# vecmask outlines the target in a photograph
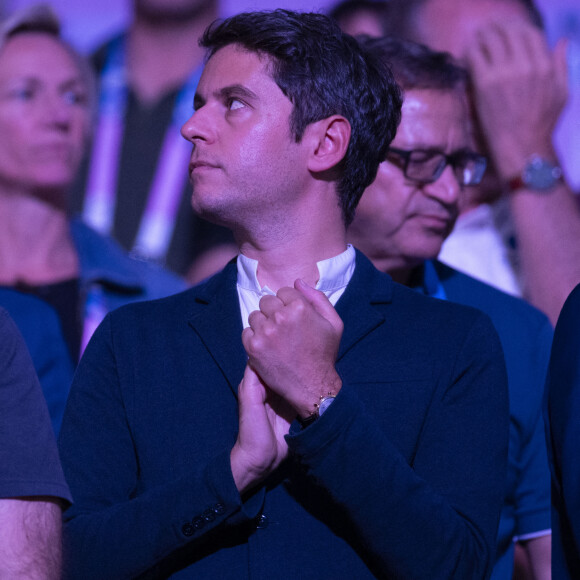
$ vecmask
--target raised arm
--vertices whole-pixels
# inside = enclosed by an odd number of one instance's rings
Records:
[[[541,31],[526,22],[493,23],[478,31],[467,54],[473,89],[473,98],[479,124],[495,169],[508,197],[515,226],[525,297],[546,314],[554,325],[567,296],[580,280],[580,211],[578,202],[563,178],[547,191],[537,191],[516,180],[533,156],[538,156],[556,165],[558,160],[552,144],[554,130],[567,99],[566,45],[563,41],[551,52]]]

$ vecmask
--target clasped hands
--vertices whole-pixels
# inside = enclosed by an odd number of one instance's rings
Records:
[[[237,488],[242,495],[276,469],[288,454],[288,449],[284,436],[288,433],[291,422],[298,416],[305,418],[311,415],[319,398],[330,391],[337,394],[342,382],[334,369],[343,328],[342,321],[331,304],[323,293],[309,286],[303,280],[297,280],[292,288],[282,287],[275,296],[269,295],[261,299],[259,309],[249,315],[249,326],[242,332],[242,341],[248,355],[248,361],[243,378],[238,388],[239,414],[239,434],[230,456],[232,471]]]

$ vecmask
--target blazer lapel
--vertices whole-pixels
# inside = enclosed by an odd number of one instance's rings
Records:
[[[223,373],[233,392],[237,395],[237,387],[242,378],[247,359],[241,340],[242,327],[236,283],[237,270],[235,261],[231,261],[223,271],[212,278],[206,283],[193,288],[196,306],[194,314],[189,318],[189,324],[198,335]],[[385,316],[372,305],[391,302],[393,282],[389,276],[378,272],[366,257],[357,251],[356,266],[352,279],[336,306],[337,311],[345,324],[337,361],[341,359],[352,347],[379,326],[385,323]]]
[[[336,309],[344,323],[344,329],[337,360],[341,359],[353,346],[378,327],[385,323],[385,316],[377,309],[372,306],[376,304],[383,304],[392,302],[393,280],[387,275],[379,272],[364,255],[357,251],[356,266],[352,279],[336,305]]]
[[[235,395],[237,395],[237,387],[243,376],[247,356],[241,340],[242,327],[236,283],[236,265],[234,260],[228,264],[224,270],[212,278],[208,282],[193,288],[195,296],[196,310],[189,320],[190,325],[200,338],[221,370]]]

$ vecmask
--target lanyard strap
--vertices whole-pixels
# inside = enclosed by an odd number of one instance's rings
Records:
[[[81,340],[80,357],[82,355],[91,337],[108,312],[107,303],[106,298],[101,286],[93,282],[88,289],[85,299],[84,310],[83,330]]]
[[[83,215],[84,220],[105,235],[109,235],[113,228],[117,191],[117,182],[125,115],[128,97],[126,65],[126,44],[123,36],[109,44],[106,61],[100,81],[99,119],[97,124],[90,163]],[[191,151],[191,145],[180,136],[180,129],[191,113],[193,99],[202,71],[201,65],[190,76],[178,94],[170,123],[165,133],[156,169],[134,245],[132,253],[143,258],[162,261],[166,255],[174,229],[181,196],[187,177],[186,167]]]
[[[424,269],[423,290],[426,295],[443,300],[447,300],[446,292],[442,284],[436,271],[435,266],[432,260],[426,260],[424,263]]]

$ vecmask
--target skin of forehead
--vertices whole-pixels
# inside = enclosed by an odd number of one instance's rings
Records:
[[[473,41],[476,31],[488,23],[496,21],[501,22],[512,21],[518,18],[530,24],[530,20],[526,9],[520,3],[514,0],[426,0],[417,7],[413,16],[412,22],[416,39],[427,44],[434,49],[447,51],[457,57],[462,57],[469,42]]]

